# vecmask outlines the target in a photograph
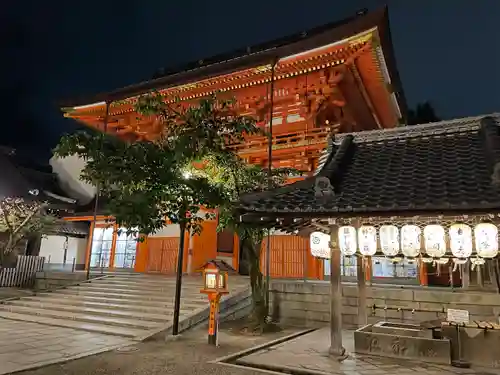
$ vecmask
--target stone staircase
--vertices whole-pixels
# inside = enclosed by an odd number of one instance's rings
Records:
[[[0,318],[44,324],[125,337],[140,340],[162,333],[172,327],[175,287],[175,278],[157,275],[114,273],[97,279],[49,292],[43,292],[17,299],[3,301],[0,305]],[[200,293],[202,282],[201,276],[183,278],[180,318],[180,332],[208,319],[208,307],[207,295]],[[230,294],[224,297],[221,303],[221,313],[225,309],[233,309],[238,302],[249,297],[249,278],[234,276],[229,279]]]

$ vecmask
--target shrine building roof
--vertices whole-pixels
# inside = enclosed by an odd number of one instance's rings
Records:
[[[238,213],[241,221],[268,223],[282,223],[274,227],[283,227],[283,222],[298,221],[303,219],[326,218],[384,217],[422,215],[448,215],[485,214],[500,210],[500,114],[484,115],[428,124],[336,135],[324,152],[315,175],[301,181],[269,191],[248,194],[241,197]]]
[[[166,69],[152,79],[106,93],[96,95],[92,97],[76,98],[60,103],[66,111],[85,107],[102,106],[104,102],[118,101],[137,96],[153,90],[170,88],[193,83],[205,79],[234,73],[247,69],[256,68],[280,59],[294,57],[321,47],[341,42],[370,30],[377,30],[379,44],[383,52],[383,60],[390,78],[391,84],[401,103],[405,103],[404,95],[394,55],[389,25],[388,9],[385,7],[371,12],[361,12],[348,18],[268,42],[244,48],[231,52],[192,62],[173,69]]]

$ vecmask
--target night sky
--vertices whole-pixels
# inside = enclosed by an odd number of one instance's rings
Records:
[[[0,101],[3,131],[1,143],[27,150],[45,159],[62,133],[76,129],[73,122],[62,118],[57,106],[58,100],[106,91],[148,79],[161,67],[173,66],[283,36],[349,16],[365,6],[371,9],[388,4],[396,57],[409,107],[428,99],[434,104],[440,117],[449,118],[500,111],[500,51],[497,37],[500,12],[500,1],[488,0],[363,0],[259,0],[245,1],[162,0],[36,1],[8,0],[0,13],[0,53],[2,64],[0,83]]]

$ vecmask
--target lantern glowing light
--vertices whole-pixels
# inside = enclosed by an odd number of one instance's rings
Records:
[[[439,225],[429,225],[424,228],[424,238],[425,250],[426,254],[433,258],[440,258],[444,256],[446,252],[445,231],[443,227]]]
[[[358,244],[360,253],[364,256],[372,256],[376,254],[377,248],[377,232],[375,226],[361,226],[358,231]]]
[[[379,233],[380,237],[381,249],[384,255],[389,257],[393,257],[397,256],[400,250],[399,235],[399,229],[394,225],[381,225]]]
[[[454,262],[458,264],[464,264],[467,260],[472,254],[472,230],[469,225],[463,224],[454,224],[449,228],[450,246],[451,252],[454,257]]]
[[[326,259],[330,259],[330,235],[320,232],[313,232],[310,236],[310,249],[311,253],[314,257]]]
[[[406,225],[401,228],[401,248],[403,255],[407,258],[411,259],[416,257],[420,254],[421,242],[421,231],[419,227],[415,225]]]
[[[477,255],[482,258],[488,259],[493,258],[498,254],[498,231],[497,227],[493,224],[489,223],[482,223],[477,225],[474,229],[475,244]]]
[[[357,247],[356,229],[351,226],[341,226],[338,231],[339,243],[339,247],[341,251],[344,256],[351,256],[355,255]]]

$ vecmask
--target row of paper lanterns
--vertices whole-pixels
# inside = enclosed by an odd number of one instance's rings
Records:
[[[426,225],[422,231],[419,226],[409,224],[399,228],[395,225],[381,225],[377,233],[376,227],[369,225],[363,225],[357,230],[352,226],[343,226],[338,229],[338,242],[340,250],[344,256],[354,256],[358,250],[362,256],[372,256],[376,254],[378,249],[377,234],[380,241],[380,250],[387,257],[396,257],[415,258],[421,255],[427,256],[424,260],[447,263],[449,259],[445,258],[447,250],[446,240],[447,234],[445,228],[440,225]],[[472,255],[474,246],[477,257],[475,263],[484,264],[484,259],[494,258],[498,253],[498,229],[493,223],[479,223],[473,229],[467,224],[458,223],[450,226],[448,231],[449,247],[451,253],[457,263],[465,263]],[[313,256],[329,258],[329,249],[330,235],[319,232],[313,232],[310,237],[311,252]],[[421,247],[422,234],[425,254],[421,254]]]

